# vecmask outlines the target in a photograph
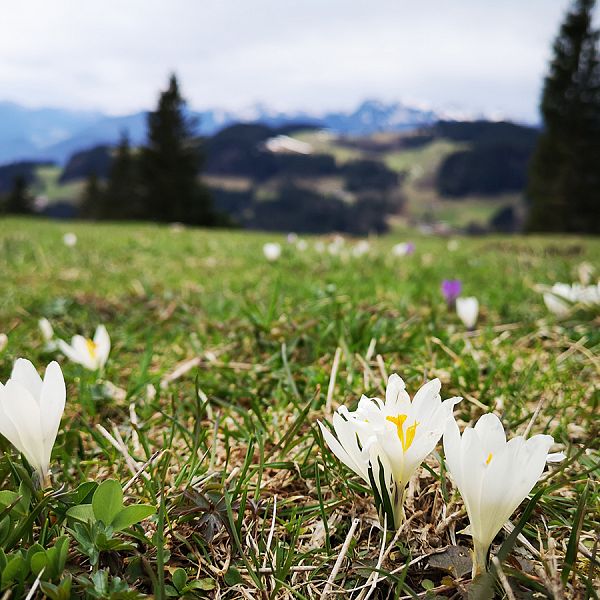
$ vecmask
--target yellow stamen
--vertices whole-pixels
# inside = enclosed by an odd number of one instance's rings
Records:
[[[409,449],[413,442],[416,434],[416,430],[419,423],[415,421],[415,423],[407,428],[405,436],[403,426],[408,417],[402,413],[397,416],[387,416],[385,419],[395,424],[397,428],[397,433],[401,443],[404,453]]]
[[[494,455],[490,452],[488,456],[486,461],[486,465],[490,465],[489,464],[491,461],[493,456]]]
[[[94,341],[90,339],[86,339],[87,348],[89,353],[92,358],[96,358],[97,352],[97,345]]]

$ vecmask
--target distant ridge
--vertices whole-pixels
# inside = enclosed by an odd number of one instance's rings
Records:
[[[127,131],[132,144],[139,145],[145,141],[147,112],[143,111],[121,116],[112,116],[92,111],[75,111],[57,108],[27,108],[11,102],[0,102],[0,165],[17,161],[36,160],[50,161],[63,164],[76,152],[100,145],[116,145],[123,131]],[[329,130],[337,134],[362,136],[380,132],[392,132],[405,131],[431,125],[441,120],[451,121],[456,120],[466,121],[481,119],[498,120],[484,115],[474,115],[459,111],[446,111],[414,106],[398,102],[384,102],[374,99],[368,99],[351,111],[331,111],[323,113],[303,111],[278,111],[260,103],[237,111],[210,109],[199,111],[189,110],[189,117],[198,122],[197,135],[212,135],[225,127],[235,123],[258,123],[277,128],[300,124]]]
[[[122,131],[127,131],[133,145],[141,144],[146,138],[146,111],[120,116],[109,116],[99,112],[72,111],[58,108],[30,109],[11,102],[0,102],[0,164],[23,160],[48,160],[63,164],[75,152],[102,144],[113,145],[117,143]],[[398,102],[385,103],[377,100],[366,100],[352,111],[331,111],[324,113],[313,113],[304,111],[286,112],[274,110],[263,104],[257,104],[241,111],[213,109],[201,111],[190,111],[189,116],[198,121],[198,135],[211,135],[228,125],[238,122],[257,122],[273,127],[281,127],[298,123],[328,129],[338,134],[363,135],[388,131],[405,131],[434,123],[450,116],[444,112],[411,106]]]

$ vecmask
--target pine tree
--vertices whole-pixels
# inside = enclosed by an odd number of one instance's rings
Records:
[[[141,204],[138,168],[137,160],[132,154],[127,133],[123,131],[122,136],[110,169],[107,186],[102,203],[102,218],[111,219],[127,219],[140,218],[144,216]]]
[[[87,178],[80,205],[80,216],[84,218],[93,219],[99,219],[103,218],[103,203],[105,198],[102,187],[96,173],[91,173]]]
[[[29,193],[27,179],[22,175],[17,175],[14,180],[12,189],[6,200],[5,209],[6,213],[20,215],[32,214],[32,199]]]
[[[171,74],[168,89],[160,94],[157,110],[148,114],[148,142],[142,153],[142,173],[146,194],[146,213],[150,218],[164,222],[172,222],[176,221],[194,224],[210,225],[215,221],[208,192],[198,183],[198,172],[200,164],[200,157],[194,141],[193,123],[185,117],[185,102],[181,96],[176,76]]]
[[[531,203],[527,226],[530,231],[600,232],[600,57],[598,43],[600,33],[593,28],[593,15],[595,0],[575,0],[573,7],[567,15],[553,46],[554,56],[544,86],[541,104],[544,127],[531,163],[527,196]]]

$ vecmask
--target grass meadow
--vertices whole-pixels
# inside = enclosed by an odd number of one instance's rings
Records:
[[[0,557],[2,598],[43,597],[127,598],[150,597],[275,599],[484,597],[531,598],[598,598],[598,538],[600,531],[599,316],[579,311],[561,320],[548,312],[535,285],[577,281],[581,262],[600,267],[600,241],[573,237],[513,237],[457,238],[449,250],[448,239],[397,234],[371,240],[370,253],[357,257],[316,252],[313,237],[303,253],[279,235],[138,225],[65,224],[33,220],[0,220],[0,331],[9,337],[0,357],[0,381],[7,381],[15,358],[28,357],[40,371],[53,359],[60,361],[67,384],[67,403],[51,461],[52,487],[40,492],[29,488],[27,467],[8,441],[0,439]],[[396,535],[382,532],[369,488],[330,453],[316,424],[342,403],[354,408],[362,394],[382,397],[389,374],[403,376],[411,396],[427,379],[440,378],[443,398],[463,396],[454,413],[463,425],[492,410],[501,418],[508,434],[550,433],[568,460],[547,469],[531,494],[542,491],[488,591],[471,590],[468,522],[461,498],[445,474],[441,443],[409,483],[405,522]],[[90,499],[98,483],[114,478],[125,488],[124,505],[149,504],[156,510],[152,516],[119,531],[89,531],[74,524],[65,511]],[[99,323],[106,324],[113,346],[103,372],[89,372],[46,347],[37,324],[42,316],[50,320],[58,337],[68,340],[76,333],[91,336]],[[443,279],[461,278],[464,295],[478,296],[481,308],[477,328],[469,333],[443,300],[439,285]],[[283,244],[281,259],[266,262],[261,247],[269,240]],[[390,252],[395,243],[409,240],[417,244],[414,254],[398,258]],[[510,533],[510,525],[497,536],[491,552],[496,553]],[[68,230],[77,234],[77,246],[67,247],[61,239]],[[510,519],[517,526],[527,502]]]

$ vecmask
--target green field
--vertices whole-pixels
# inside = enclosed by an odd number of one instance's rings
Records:
[[[0,382],[6,382],[16,357],[30,358],[40,371],[56,357],[67,381],[67,403],[51,461],[52,489],[31,492],[22,459],[6,440],[0,440],[0,567],[16,574],[2,576],[0,593],[25,598],[43,561],[42,590],[49,598],[247,598],[356,598],[458,597],[469,585],[470,567],[458,574],[442,567],[451,546],[471,547],[462,500],[443,471],[441,443],[412,480],[406,502],[407,524],[400,536],[382,535],[369,488],[327,450],[316,421],[332,419],[325,406],[336,349],[340,358],[330,403],[354,408],[362,393],[382,397],[387,375],[399,373],[411,395],[428,379],[441,378],[443,398],[463,396],[454,413],[463,425],[492,410],[501,417],[509,437],[525,432],[550,434],[569,459],[548,469],[533,491],[542,495],[502,567],[506,581],[495,584],[500,598],[508,585],[515,597],[597,598],[600,468],[598,415],[600,370],[599,315],[580,311],[561,321],[547,312],[535,285],[576,281],[581,262],[600,267],[600,241],[581,238],[457,238],[458,249],[449,252],[447,239],[400,234],[371,240],[370,253],[359,258],[316,253],[313,238],[302,253],[276,235],[135,225],[104,225],[4,219],[0,221],[0,330],[9,340],[0,357]],[[145,503],[156,508],[155,515],[122,531],[84,530],[65,515],[67,507],[88,501],[97,483],[113,478],[124,485],[142,468],[125,493],[125,504]],[[75,332],[90,336],[98,324],[105,323],[113,343],[104,373],[89,372],[46,347],[37,325],[41,317],[49,318],[58,336],[68,341]],[[482,309],[476,331],[468,332],[444,302],[439,287],[443,278],[462,278],[465,295],[477,295]],[[262,255],[262,244],[276,240],[284,246],[281,259],[269,264]],[[69,551],[57,569],[53,558],[30,558],[67,542]],[[398,258],[389,252],[395,243],[409,240],[417,244],[414,255]],[[75,248],[64,246],[62,234],[73,231],[79,236]],[[491,551],[495,554],[508,534],[499,533]],[[510,520],[517,525],[525,501]]]

